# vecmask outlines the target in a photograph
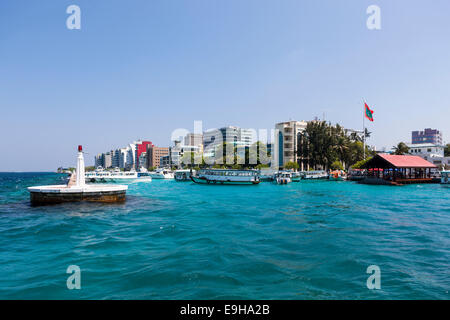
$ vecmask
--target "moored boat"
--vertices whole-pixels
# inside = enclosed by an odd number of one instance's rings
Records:
[[[287,184],[292,182],[292,174],[291,172],[281,171],[274,175],[274,182],[278,184]]]
[[[450,170],[445,170],[441,171],[441,183],[442,185],[450,187]]]
[[[197,170],[189,170],[183,169],[185,170],[176,170],[174,176],[176,181],[191,181],[191,175],[195,175],[196,171]]]
[[[346,180],[346,175],[344,171],[342,170],[337,170],[330,172],[329,176],[329,180],[334,181],[341,181]]]
[[[196,183],[201,184],[238,185],[256,185],[260,183],[258,171],[254,170],[245,170],[223,169],[204,169],[206,170],[201,170],[195,175],[191,175],[191,180]]]
[[[300,173],[301,172],[295,172],[295,171],[291,173],[292,178],[291,176],[292,183],[293,182],[300,182],[302,177]]]
[[[313,181],[328,180],[329,178],[329,176],[327,172],[323,170],[317,170],[313,171],[304,171],[300,173],[302,181]]]
[[[138,172],[134,170],[128,171],[121,171],[119,170],[109,171],[101,169],[97,169],[97,170],[85,173],[85,178],[87,182],[93,182],[91,183],[100,182],[102,183],[107,182],[132,183],[133,182],[151,182],[152,179],[150,175],[146,170],[142,170]]]
[[[263,168],[259,170],[259,178],[261,182],[268,181],[272,181],[274,180],[274,176],[277,172],[277,171],[271,168]]]
[[[149,172],[150,177],[154,179],[174,179],[174,173],[169,169],[161,168],[159,168],[154,171]]]

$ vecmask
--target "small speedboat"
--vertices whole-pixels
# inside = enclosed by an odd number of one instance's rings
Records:
[[[155,171],[153,171],[149,172],[150,177],[154,179],[174,179],[174,174],[171,170],[162,168],[160,168]]]
[[[287,184],[292,182],[292,173],[288,172],[285,172],[281,171],[274,175],[274,182],[278,184]]]

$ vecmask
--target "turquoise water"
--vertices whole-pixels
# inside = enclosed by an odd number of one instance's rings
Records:
[[[62,175],[37,173],[0,173],[0,298],[5,299],[392,299],[449,299],[450,281],[450,189],[437,185],[416,185],[397,187],[360,185],[350,182],[293,183],[281,186],[265,183],[255,186],[208,186],[182,182],[155,180],[150,183],[130,184],[126,203],[121,205],[78,203],[40,207],[30,207],[27,186],[60,183]],[[369,290],[366,286],[368,265],[378,265],[381,270],[381,290]],[[67,290],[68,265],[78,265],[81,269],[81,290]]]

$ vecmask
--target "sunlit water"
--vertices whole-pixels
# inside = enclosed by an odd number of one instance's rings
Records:
[[[198,185],[188,182],[154,180],[150,183],[130,184],[126,204],[114,205],[79,203],[31,208],[26,186],[61,183],[62,175],[37,173],[0,173],[0,298],[7,299],[421,299],[448,299],[450,287],[450,189],[437,185],[416,185],[397,187],[361,185],[349,182],[313,182],[278,185],[263,183],[257,186],[218,186]],[[369,290],[366,285],[368,265],[378,265],[381,270],[381,290]],[[67,290],[68,265],[78,265],[81,269],[81,290]]]

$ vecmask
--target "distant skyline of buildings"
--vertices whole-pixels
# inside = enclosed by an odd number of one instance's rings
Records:
[[[201,154],[207,157],[214,157],[216,152],[223,142],[231,144],[238,149],[239,156],[243,156],[243,151],[258,141],[256,130],[242,128],[235,126],[225,126],[220,128],[207,130],[202,133],[188,133],[183,137],[173,141],[174,145],[167,147],[158,147],[148,140],[142,140],[134,141],[125,147],[101,153],[95,156],[95,167],[110,168],[118,168],[126,170],[134,169],[173,166],[180,167],[183,162],[183,156],[187,153]],[[306,129],[308,121],[289,120],[275,124],[274,128],[277,135],[273,137],[269,144],[266,140],[267,148],[272,154],[272,162],[278,166],[283,166],[289,162],[295,162],[299,164],[300,170],[304,170],[308,167],[298,155],[302,145],[303,133]],[[411,132],[411,143],[407,143],[411,154],[418,155],[435,164],[450,164],[450,159],[444,158],[444,148],[442,140],[442,131],[435,129],[428,128]],[[361,131],[350,129],[345,129],[347,133],[362,133]],[[319,121],[315,119],[310,121]]]

